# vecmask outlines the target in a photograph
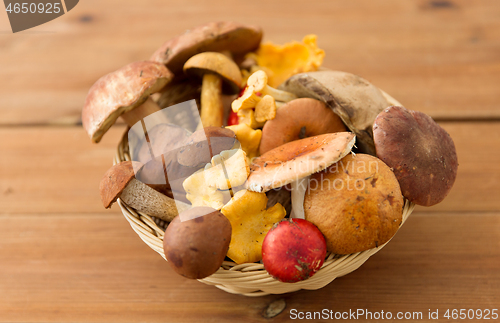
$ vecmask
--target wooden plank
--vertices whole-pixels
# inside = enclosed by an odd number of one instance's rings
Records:
[[[289,294],[254,298],[232,295],[195,281],[186,279],[174,273],[163,259],[140,240],[119,213],[111,212],[105,214],[15,215],[0,215],[0,260],[2,267],[0,274],[0,322],[81,322],[199,322],[203,317],[203,322],[268,322],[260,315],[272,300],[283,298],[287,301],[287,308],[273,320],[281,323],[290,320],[290,311],[321,311],[325,308],[335,312],[363,309],[373,312],[421,311],[426,315],[430,309],[443,315],[446,308],[483,309],[498,308],[500,289],[500,213],[414,213],[387,247],[368,260],[361,268],[317,291],[303,291]]]
[[[98,191],[98,185],[103,174],[111,166],[117,144],[126,128],[119,126],[113,128],[104,137],[103,141],[98,145],[92,144],[81,127],[32,127],[22,128],[16,127],[0,128],[0,150],[2,154],[0,158],[0,210],[5,213],[94,213],[103,211]],[[500,151],[492,147],[500,147],[500,122],[479,122],[477,123],[443,123],[442,125],[454,139],[459,157],[459,171],[455,185],[448,197],[441,204],[428,208],[418,208],[422,211],[479,211],[500,210],[497,198],[500,194]]]
[[[126,0],[103,1],[88,0],[80,2],[70,13],[33,30],[11,34],[5,11],[0,11],[0,124],[38,124],[54,122],[77,122],[88,89],[99,77],[132,61],[147,59],[164,41],[206,21],[230,20],[261,25],[265,32],[265,39],[283,43],[293,39],[300,40],[305,34],[314,33],[319,36],[319,45],[326,50],[325,66],[354,73],[363,76],[398,99],[409,108],[423,111],[437,118],[500,118],[498,85],[500,81],[500,6],[497,0],[479,1],[456,0],[438,1],[402,1],[394,0],[376,1],[364,0],[353,3],[342,1],[313,1],[304,6],[301,0],[288,1],[285,7],[282,3],[259,0],[248,2],[241,1],[228,4],[224,1],[176,0],[145,5],[136,1]],[[258,7],[258,15],[248,15]]]

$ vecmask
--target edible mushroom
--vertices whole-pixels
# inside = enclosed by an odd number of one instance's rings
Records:
[[[291,141],[319,135],[327,133],[344,132],[348,130],[337,115],[324,103],[318,100],[309,98],[299,98],[291,101],[287,103],[278,110],[275,119],[267,121],[262,130],[262,137],[260,145],[260,153],[263,154],[272,149]]]
[[[338,115],[349,129],[356,134],[357,140],[356,144],[360,151],[368,154],[375,155],[375,147],[373,141],[372,125],[377,115],[384,109],[390,106],[386,98],[379,89],[361,77],[348,73],[337,71],[331,71],[327,70],[297,74],[291,77],[278,87],[280,89],[285,90],[293,93],[300,97],[305,97],[314,98],[324,102]]]
[[[177,156],[178,162],[182,165],[190,167],[198,167],[211,162],[212,157],[225,150],[230,150],[237,142],[235,133],[231,129],[216,127],[206,127],[196,131],[187,139],[187,143],[179,152]]]
[[[224,120],[224,111],[222,97],[222,89],[223,81],[228,87],[231,94],[237,94],[242,83],[241,73],[237,65],[232,60],[222,53],[214,52],[204,52],[191,57],[184,65],[184,71],[189,75],[196,75],[202,77],[201,104],[201,120],[204,127],[212,126],[219,127],[223,125]]]
[[[339,132],[337,133],[320,135],[290,142],[269,151],[254,160],[250,167],[250,174],[247,181],[246,186],[249,190],[257,192],[265,192],[288,184],[324,169],[342,158],[351,151],[355,141],[355,135],[348,132]]]
[[[232,22],[212,22],[187,31],[183,34],[176,37],[164,43],[152,56],[150,60],[164,64],[176,75],[181,73],[185,62],[191,57],[199,53],[208,51],[217,52],[228,51],[234,56],[241,56],[258,48],[262,38],[262,29],[254,26],[248,26]]]
[[[131,127],[144,117],[161,110],[159,106],[150,98],[150,94],[158,92],[173,78],[173,74],[163,65],[155,62],[147,61],[139,61],[127,65],[119,69],[100,78],[89,90],[82,112],[82,122],[84,128],[93,142],[98,143],[102,137],[121,115],[127,124]],[[165,121],[159,116],[161,122]]]
[[[393,106],[386,109],[378,115],[374,122],[373,129],[377,156],[392,168],[399,182],[404,196],[413,203],[424,206],[432,206],[442,201],[450,191],[456,178],[458,166],[457,156],[454,143],[449,134],[429,116],[421,112],[409,110],[402,107]]]
[[[134,162],[129,161],[125,161],[111,167],[105,174],[100,183],[100,193],[102,202],[105,208],[110,208],[113,203],[119,198],[125,203],[137,210],[169,222],[181,212],[189,208],[187,204],[174,200],[160,193],[141,182],[135,178],[134,169],[140,168],[140,165],[133,165]]]
[[[324,235],[327,243],[327,250],[335,254],[352,254],[381,246],[392,238],[399,228],[402,222],[402,215],[404,202],[398,182],[391,169],[378,158],[365,154],[349,154],[338,162],[321,172],[311,175],[304,202],[305,219],[316,225]]]

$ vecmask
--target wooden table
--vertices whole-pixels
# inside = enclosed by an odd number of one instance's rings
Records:
[[[500,309],[500,3],[496,1],[435,0],[419,1],[251,1],[166,1],[84,0],[66,15],[28,31],[12,35],[4,10],[0,14],[0,322],[280,322],[290,320],[295,312],[330,310],[337,312],[361,309],[373,312],[422,312],[425,322],[429,311],[439,310],[440,321],[447,309]],[[314,32],[328,55],[323,65],[363,76],[401,101],[409,108],[430,113],[455,139],[460,164],[458,177],[453,190],[444,202],[434,207],[417,209],[390,244],[370,259],[358,270],[334,281],[323,289],[255,298],[234,295],[176,275],[162,258],[146,246],[132,230],[116,205],[110,211],[102,208],[97,189],[101,176],[110,165],[116,144],[126,127],[117,124],[99,145],[92,145],[80,125],[80,113],[87,90],[97,78],[132,61],[146,59],[162,42],[191,27],[213,20],[231,20],[263,26],[266,40],[282,43]],[[280,299],[286,300],[286,309],[270,321],[261,315],[270,304]]]

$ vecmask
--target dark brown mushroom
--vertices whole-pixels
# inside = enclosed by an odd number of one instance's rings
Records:
[[[164,64],[176,75],[181,74],[185,62],[191,57],[199,53],[209,51],[216,52],[229,51],[234,56],[241,56],[258,48],[262,37],[262,32],[261,28],[243,25],[232,22],[212,22],[192,29],[166,42],[152,55],[151,60]]]
[[[403,195],[413,203],[424,206],[432,206],[442,201],[450,191],[456,179],[458,164],[455,146],[451,136],[429,116],[421,112],[408,110],[403,107],[392,106],[380,113],[375,120],[373,127],[376,151],[378,157],[392,168],[400,184]]]
[[[232,149],[236,142],[236,134],[231,130],[226,128],[216,127],[206,127],[193,133],[187,140],[187,145],[181,148],[177,156],[179,163],[184,166],[191,167],[199,167],[211,162],[212,157],[219,154],[223,151]]]

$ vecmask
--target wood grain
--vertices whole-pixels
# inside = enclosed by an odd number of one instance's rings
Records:
[[[92,144],[81,127],[22,127],[0,128],[0,195],[0,208],[3,213],[88,213],[103,212],[103,208],[98,193],[98,186],[101,178],[107,169],[111,166],[117,144],[126,128],[118,126],[111,129],[100,144]],[[455,142],[459,159],[459,171],[455,185],[448,197],[441,204],[428,208],[417,208],[421,211],[499,211],[500,207],[497,200],[500,193],[500,151],[492,147],[500,147],[500,122],[479,122],[477,123],[443,123],[442,125],[450,134]]]
[[[436,118],[455,119],[500,118],[499,94],[500,72],[500,7],[497,0],[478,1],[458,0],[435,1],[363,0],[352,2],[323,0],[307,2],[292,0],[284,3],[259,0],[248,2],[185,0],[162,1],[158,0],[137,1],[127,0],[86,0],[62,17],[34,29],[9,35],[10,28],[5,12],[0,11],[0,124],[45,124],[77,121],[88,89],[101,76],[133,61],[147,59],[165,41],[195,26],[209,21],[230,20],[263,26],[265,39],[280,43],[301,39],[305,34],[314,33],[319,36],[319,46],[326,50],[325,66],[361,75],[394,96],[409,108],[425,112]]]
[[[446,308],[497,308],[500,287],[500,213],[414,213],[387,247],[368,260],[360,269],[316,291],[302,291],[285,295],[254,298],[232,295],[195,281],[186,279],[174,273],[165,261],[139,239],[119,213],[111,212],[105,214],[13,215],[0,217],[0,257],[2,264],[0,275],[0,322],[134,322],[199,322],[202,316],[204,322],[269,322],[260,315],[272,300],[285,298],[288,307],[272,322],[290,321],[290,309],[302,311],[320,311],[325,308],[335,311],[366,309],[370,311],[422,311],[426,316],[429,309],[439,309],[442,314]]]

